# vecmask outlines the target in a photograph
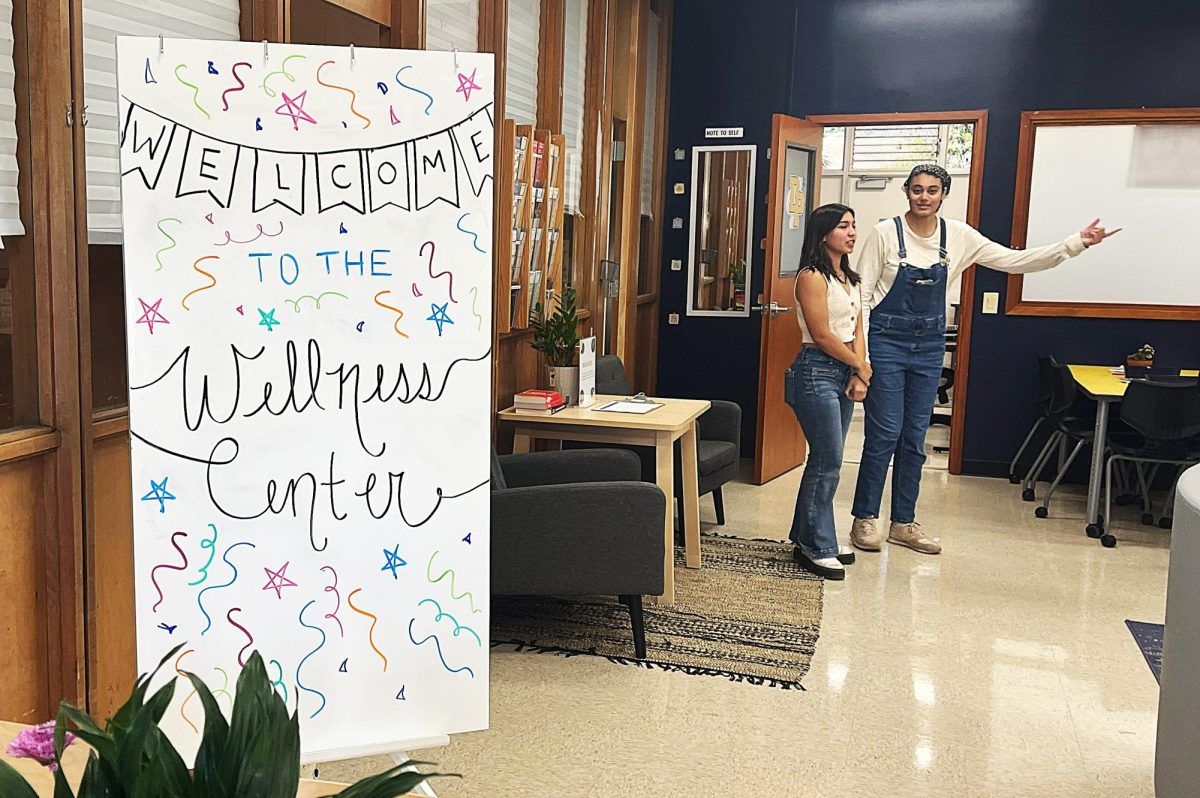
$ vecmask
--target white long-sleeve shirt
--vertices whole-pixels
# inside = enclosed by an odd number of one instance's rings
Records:
[[[992,241],[962,221],[947,219],[948,287],[954,284],[966,268],[975,263],[1007,273],[1029,273],[1049,269],[1082,252],[1085,248],[1078,232],[1058,243],[1022,250],[1014,250]],[[860,275],[864,328],[868,325],[870,310],[878,305],[891,289],[899,269],[899,243],[893,218],[888,218],[874,226],[861,250],[857,268]],[[906,262],[913,266],[925,268],[938,263],[940,230],[937,225],[930,237],[917,236],[901,215],[906,245]]]

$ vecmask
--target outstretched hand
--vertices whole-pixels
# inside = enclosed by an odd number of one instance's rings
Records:
[[[1085,247],[1090,247],[1103,241],[1107,238],[1121,231],[1122,227],[1109,231],[1099,225],[1100,219],[1097,218],[1090,224],[1080,232],[1081,238]]]

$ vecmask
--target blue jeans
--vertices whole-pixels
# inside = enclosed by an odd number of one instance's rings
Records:
[[[793,389],[788,399],[807,440],[808,454],[799,489],[789,538],[810,559],[833,557],[839,554],[832,503],[839,483],[845,441],[852,415],[853,403],[844,393],[852,371],[851,367],[817,349],[807,346],[802,348],[793,364]]]
[[[852,513],[857,518],[878,518],[889,461],[893,465],[890,521],[894,523],[909,523],[915,520],[922,466],[926,459],[925,440],[941,375],[945,346],[943,333],[911,333],[872,329],[869,340],[873,376],[865,402],[865,438]]]

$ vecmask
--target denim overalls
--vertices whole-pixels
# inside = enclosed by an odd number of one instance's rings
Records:
[[[945,348],[945,309],[948,272],[946,221],[940,219],[939,262],[924,268],[908,264],[902,219],[894,217],[899,243],[899,270],[891,289],[879,305],[871,310],[867,337],[873,376],[865,401],[865,440],[852,511],[855,518],[878,518],[889,461],[893,464],[890,522],[913,523],[923,464],[926,458],[924,444],[942,372]]]

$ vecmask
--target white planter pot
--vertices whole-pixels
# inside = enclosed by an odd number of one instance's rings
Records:
[[[578,404],[579,396],[579,371],[577,366],[559,367],[550,367],[550,379],[551,387],[563,395],[567,405],[573,406]]]

